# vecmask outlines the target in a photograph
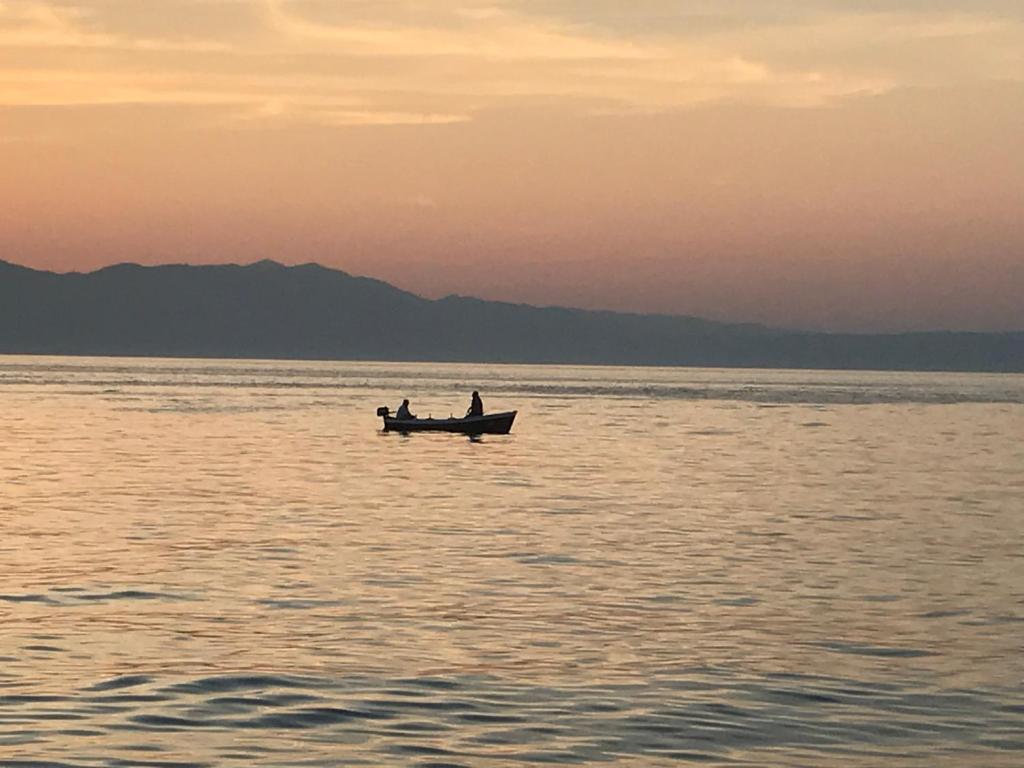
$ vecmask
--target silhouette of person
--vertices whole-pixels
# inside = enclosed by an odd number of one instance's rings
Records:
[[[482,416],[484,413],[482,401],[477,391],[473,391],[472,396],[471,404],[467,412],[466,416]]]
[[[401,420],[416,419],[415,415],[410,412],[409,407],[409,399],[404,399],[396,414],[396,418]]]

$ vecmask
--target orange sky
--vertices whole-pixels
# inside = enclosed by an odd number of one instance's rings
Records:
[[[1024,329],[1024,2],[1005,0],[800,1],[704,0],[434,0],[0,0],[0,258],[49,269],[88,269],[114,262],[318,261],[434,297],[455,292],[517,301],[677,313],[808,328],[886,330],[915,328]]]

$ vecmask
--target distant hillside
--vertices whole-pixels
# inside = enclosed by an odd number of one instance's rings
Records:
[[[386,284],[312,264],[290,267],[267,261],[245,266],[142,266],[125,263],[86,274],[42,272],[0,261],[0,353],[99,355],[582,363],[666,365],[1003,371],[1024,371],[1024,333],[995,334],[942,332],[889,335],[803,333],[719,323],[683,316],[645,315],[526,306],[454,296],[432,302]]]

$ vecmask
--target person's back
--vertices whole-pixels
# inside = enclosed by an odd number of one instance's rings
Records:
[[[471,404],[466,416],[482,416],[484,412],[482,401],[477,391],[472,392]]]
[[[409,400],[405,398],[397,411],[396,418],[402,420],[407,420],[417,418],[409,411]]]

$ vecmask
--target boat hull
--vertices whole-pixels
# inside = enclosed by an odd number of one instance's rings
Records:
[[[398,419],[389,415],[383,416],[384,431],[407,432],[446,432],[476,435],[481,434],[509,434],[518,411],[513,411],[472,417],[441,419]]]

